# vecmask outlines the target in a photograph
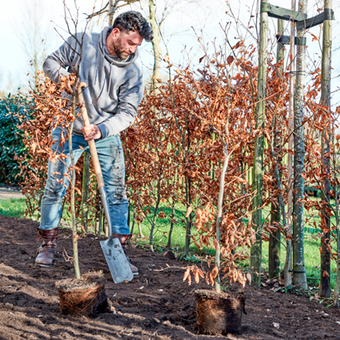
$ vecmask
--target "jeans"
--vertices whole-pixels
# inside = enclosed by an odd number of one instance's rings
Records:
[[[110,213],[113,233],[125,234],[129,234],[128,217],[128,202],[126,194],[125,177],[125,167],[123,150],[121,141],[119,135],[103,138],[105,139],[95,140],[96,147],[103,175]],[[70,181],[64,176],[71,163],[69,151],[69,142],[67,139],[62,148],[59,144],[61,129],[57,127],[52,133],[54,143],[52,149],[58,153],[63,152],[69,157],[63,160],[59,159],[54,162],[49,161],[48,168],[48,175],[44,195],[41,206],[41,216],[40,229],[45,230],[53,229],[59,226],[62,212],[62,201]],[[88,143],[83,136],[72,135],[72,149],[75,165],[84,151],[89,150]]]

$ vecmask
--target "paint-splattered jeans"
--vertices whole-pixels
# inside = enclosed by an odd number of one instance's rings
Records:
[[[128,219],[128,203],[126,194],[124,154],[120,137],[117,135],[95,141],[108,199],[112,225],[113,229],[112,232],[122,234],[129,234]],[[62,201],[69,183],[67,177],[63,175],[67,170],[71,162],[69,155],[69,143],[67,139],[62,149],[59,144],[61,129],[57,128],[52,133],[54,142],[53,149],[59,152],[63,152],[69,157],[61,161],[59,160],[53,163],[50,161],[48,167],[48,176],[45,188],[45,191],[41,206],[41,216],[40,229],[47,230],[55,228],[59,225],[62,212]],[[72,135],[72,147],[75,164],[84,151],[89,149],[88,145],[83,136]],[[61,180],[59,184],[56,179]]]

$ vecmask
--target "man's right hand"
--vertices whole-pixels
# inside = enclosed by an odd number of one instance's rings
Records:
[[[97,126],[93,124],[89,124],[91,125],[83,126],[81,129],[82,133],[83,132],[85,140],[88,141],[95,139],[100,139],[102,136],[101,131],[98,126]]]

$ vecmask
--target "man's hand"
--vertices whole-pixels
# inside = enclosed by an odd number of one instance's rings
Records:
[[[103,136],[102,135],[100,130],[97,125],[91,124],[87,126],[84,126],[81,130],[83,133],[86,141],[89,141],[95,139],[99,139]]]
[[[75,76],[74,75],[70,75],[68,79],[66,80],[65,84],[65,88],[64,88],[67,93],[71,95],[73,94],[73,90],[72,86],[73,86],[75,80]],[[77,83],[75,89],[77,91],[80,81],[78,77]]]

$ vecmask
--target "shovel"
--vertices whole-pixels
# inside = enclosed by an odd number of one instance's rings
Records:
[[[112,277],[115,283],[120,283],[124,281],[131,281],[134,277],[120,242],[118,238],[112,238],[112,227],[106,191],[98,156],[94,140],[90,140],[88,143],[93,164],[95,171],[98,187],[101,197],[106,219],[108,224],[109,234],[109,239],[100,242],[104,254]],[[80,107],[83,120],[85,126],[90,125],[82,91],[82,88],[86,87],[86,83],[80,83],[77,90]]]

